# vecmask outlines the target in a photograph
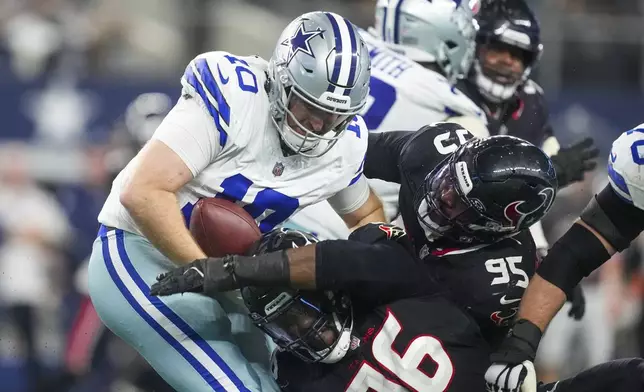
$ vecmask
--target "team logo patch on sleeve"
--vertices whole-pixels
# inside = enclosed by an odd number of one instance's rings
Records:
[[[377,227],[386,234],[387,238],[391,240],[391,239],[395,240],[403,237],[406,236],[406,231],[403,229],[397,226],[389,224],[381,224]]]

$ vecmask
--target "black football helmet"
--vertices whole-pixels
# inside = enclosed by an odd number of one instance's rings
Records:
[[[520,232],[540,220],[550,209],[557,192],[557,182],[555,170],[549,157],[539,148],[521,139],[504,134],[483,139],[472,139],[466,142],[428,174],[423,185],[415,194],[415,206],[421,226],[430,241],[442,239],[462,244],[472,244],[491,243]]]
[[[266,288],[247,287],[240,290],[249,311],[251,319],[256,326],[273,339],[279,348],[292,354],[307,362],[335,363],[344,357],[350,347],[353,324],[352,306],[348,296],[328,291],[309,291],[286,288]],[[300,247],[318,242],[317,238],[311,234],[292,229],[279,228],[263,235],[256,252],[258,254]]]
[[[476,57],[469,77],[475,84],[483,96],[490,101],[499,103],[510,99],[515,93],[529,78],[541,55],[543,48],[540,36],[540,26],[536,17],[524,0],[508,0],[500,2],[489,2],[485,4],[477,16],[478,27]],[[521,58],[523,65],[523,72],[514,72],[508,67],[493,67],[484,59],[488,50],[505,51],[509,52],[511,56]]]

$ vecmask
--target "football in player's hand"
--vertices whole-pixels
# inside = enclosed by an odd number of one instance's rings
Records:
[[[209,257],[220,257],[230,254],[244,255],[256,241],[260,239],[261,233],[255,220],[240,206],[227,200],[219,198],[203,198],[198,201],[192,212],[190,222],[190,231],[198,244]]]

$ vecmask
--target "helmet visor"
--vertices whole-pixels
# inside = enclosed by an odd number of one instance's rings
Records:
[[[463,242],[466,238],[471,236],[472,231],[482,222],[489,219],[479,212],[465,194],[456,175],[456,164],[449,158],[431,172],[426,178],[425,183],[416,198],[416,206],[419,220],[428,239],[432,240],[442,237],[446,237],[456,241]]]

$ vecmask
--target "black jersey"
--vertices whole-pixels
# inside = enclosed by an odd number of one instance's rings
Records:
[[[532,80],[528,80],[524,86],[518,89],[514,96],[507,101],[499,105],[494,105],[487,102],[473,83],[468,80],[464,80],[459,83],[458,88],[481,108],[485,111],[488,121],[488,130],[491,135],[506,134],[524,139],[537,146],[541,147],[546,139],[554,134],[549,121],[549,111],[545,99],[543,91],[539,85]]]
[[[496,347],[505,336],[511,322],[517,314],[522,296],[536,268],[537,258],[536,248],[530,233],[526,230],[514,236],[486,246],[477,246],[467,249],[450,248],[430,251],[436,259],[425,264],[430,270],[430,274],[448,291],[451,298],[470,313],[480,327],[483,335],[492,347]]]
[[[436,126],[425,127],[416,132],[395,132],[371,134],[365,164],[365,175],[369,178],[376,178],[401,184],[399,199],[401,215],[417,256],[429,269],[429,273],[453,300],[473,315],[490,343],[495,345],[507,330],[508,324],[516,313],[524,290],[536,267],[536,255],[535,246],[530,233],[526,231],[488,246],[478,246],[468,249],[455,249],[454,244],[428,241],[418,219],[414,204],[415,192],[423,183],[427,174],[461,144],[473,136],[457,124],[444,123]]]
[[[474,136],[459,125],[451,123],[441,123],[434,126],[426,126],[415,132],[394,132],[370,134],[368,148],[364,168],[364,173],[367,178],[375,178],[400,184],[399,200],[399,208],[406,230],[412,241],[418,255],[437,245],[425,240],[425,234],[418,221],[414,205],[415,192],[421,187],[428,173],[459,147]]]
[[[425,297],[401,300],[375,309],[361,309],[360,304],[354,304],[355,317],[351,349],[343,359],[335,364],[307,363],[286,352],[279,352],[275,355],[274,364],[278,377],[278,383],[284,392],[398,392],[407,391],[440,392],[446,391],[481,392],[485,390],[484,374],[489,364],[490,349],[480,333],[477,325],[468,315],[442,296]]]

